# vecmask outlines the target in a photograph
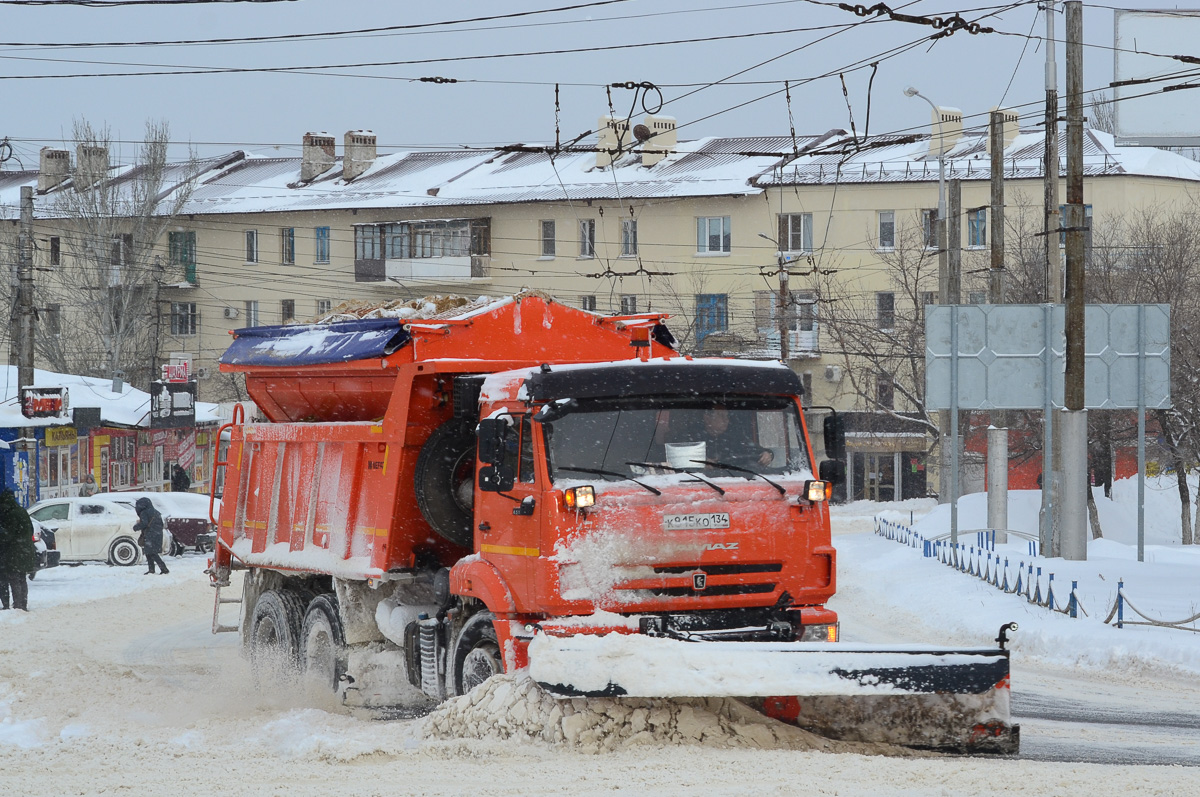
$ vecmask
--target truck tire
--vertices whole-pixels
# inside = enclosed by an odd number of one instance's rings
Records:
[[[319,687],[336,692],[347,667],[347,661],[343,627],[337,607],[335,595],[331,593],[315,597],[304,614],[301,635],[301,663],[306,678]]]
[[[504,673],[503,659],[500,652],[494,623],[495,617],[491,612],[481,611],[471,617],[465,624],[459,636],[454,653],[454,688],[456,694],[463,695],[493,676]]]
[[[257,673],[262,670],[277,670],[279,675],[287,676],[294,675],[298,670],[301,634],[305,612],[304,602],[299,596],[289,590],[271,590],[263,591],[256,601],[251,619],[249,638],[249,650],[251,662]]]
[[[473,504],[476,439],[473,426],[468,422],[455,419],[442,424],[429,438],[422,448],[416,463],[414,485],[418,505],[423,515],[439,536],[460,547],[470,548],[473,541]]]

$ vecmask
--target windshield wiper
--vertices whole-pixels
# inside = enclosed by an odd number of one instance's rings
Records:
[[[699,462],[717,468],[750,474],[762,479],[772,486],[782,495],[786,495],[786,489],[782,486],[769,479],[764,475],[756,471],[732,464],[711,460],[691,460],[694,462]]]
[[[692,470],[681,468],[677,468],[667,465],[659,463],[637,462],[627,462],[624,464],[656,468],[667,470],[678,473],[685,473],[689,475],[694,476],[696,481],[702,482],[711,487],[723,496],[726,492],[723,488],[704,478]]]
[[[619,472],[600,469],[585,468],[559,465],[554,468],[556,470],[562,470],[590,474],[605,476],[612,476],[619,480],[628,480],[646,489],[656,495],[662,495],[661,491]]]

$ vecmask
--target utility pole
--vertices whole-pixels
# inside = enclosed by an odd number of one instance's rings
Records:
[[[1005,113],[997,108],[990,113],[990,197],[991,257],[989,275],[989,303],[1004,304],[1004,239],[1005,229],[1004,206],[1004,175]],[[995,530],[995,542],[1007,543],[1008,435],[1006,412],[994,409],[991,414],[991,427],[988,431],[988,466],[987,485],[988,507],[988,527]]]
[[[948,271],[946,304],[961,304],[961,275],[962,271],[961,226],[962,213],[961,190],[961,179],[951,179],[948,185],[947,232],[948,241],[947,252]]]
[[[1058,122],[1057,69],[1055,58],[1055,0],[1046,0],[1043,9],[1046,16],[1046,38],[1044,142],[1043,178],[1044,182],[1044,222],[1042,234],[1044,242],[1046,290],[1045,299],[1048,304],[1061,303],[1061,265],[1058,241],[1059,218],[1058,203],[1059,160],[1057,126]],[[1043,452],[1043,478],[1040,517],[1040,551],[1044,554],[1052,554],[1056,544],[1055,519],[1057,513],[1058,447],[1059,428],[1053,421],[1052,402],[1047,398],[1044,417]]]
[[[1084,259],[1083,131],[1083,77],[1082,0],[1068,0],[1065,4],[1067,52],[1067,161],[1066,248],[1067,272],[1065,328],[1066,338],[1066,357],[1064,391],[1062,474],[1060,494],[1061,518],[1061,553],[1066,560],[1087,560],[1087,541],[1086,490],[1090,488],[1087,470],[1087,413],[1085,408]]]
[[[20,192],[20,223],[18,247],[18,293],[17,302],[18,330],[18,388],[31,387],[34,383],[34,351],[35,317],[33,281],[33,186],[22,186]]]
[[[781,359],[786,366],[790,358],[789,331],[788,319],[791,302],[789,287],[789,275],[784,258],[781,253],[779,260],[779,271],[778,322],[780,337],[780,347]]]

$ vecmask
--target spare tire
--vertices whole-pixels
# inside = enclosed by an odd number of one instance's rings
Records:
[[[416,463],[414,485],[418,505],[424,517],[439,536],[458,546],[471,548],[473,540],[473,510],[476,440],[473,423],[455,419],[446,422],[433,433],[422,448]]]

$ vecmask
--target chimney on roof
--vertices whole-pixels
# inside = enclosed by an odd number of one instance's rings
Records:
[[[62,183],[70,177],[70,156],[69,151],[50,147],[43,147],[40,151],[39,171],[37,188],[38,194],[44,194]]]
[[[642,158],[643,166],[649,167],[654,165],[673,152],[677,145],[676,121],[674,117],[658,115],[647,115],[641,124],[634,127],[634,133],[643,151]]]
[[[301,182],[309,182],[329,170],[336,163],[335,150],[335,139],[325,133],[314,133],[310,132],[303,135],[302,145]]]
[[[617,150],[627,151],[631,145],[630,120],[611,116],[601,116],[597,126],[598,132],[596,164],[597,168],[604,168],[612,164],[615,159]]]
[[[994,107],[993,106],[992,111],[1000,111],[1003,116],[1003,143],[1005,150],[1009,147],[1019,134],[1019,115],[1016,111]],[[991,149],[991,140],[990,135],[987,138],[987,151],[990,155]]]
[[[962,135],[963,123],[963,112],[958,109],[938,106],[932,110],[931,131],[929,149],[929,155],[934,157],[942,155],[952,149],[958,142]]]
[[[74,185],[77,191],[81,191],[91,187],[107,177],[109,169],[109,155],[107,146],[78,144],[76,154],[76,167],[74,179]]]
[[[353,180],[370,168],[376,158],[377,136],[370,131],[364,130],[348,131],[344,134],[343,174],[343,180]]]

